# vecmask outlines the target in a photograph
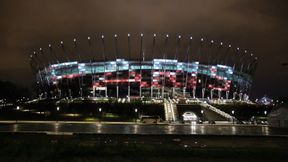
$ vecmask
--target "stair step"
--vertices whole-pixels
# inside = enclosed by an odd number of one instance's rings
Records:
[[[221,116],[231,120],[235,118],[236,117],[234,117],[227,113],[223,111],[222,111],[219,109],[209,104],[202,101],[200,101],[200,105],[204,107],[204,108],[208,108],[209,110],[213,111],[218,114],[221,115]]]

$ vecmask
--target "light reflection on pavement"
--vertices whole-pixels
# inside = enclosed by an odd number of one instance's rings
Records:
[[[60,123],[57,122],[53,123],[0,123],[0,132],[21,132],[54,133],[71,133],[104,134],[145,134],[150,135],[165,134],[188,135],[251,135],[262,136],[273,135],[288,135],[287,131],[283,131],[277,132],[273,131],[267,126],[256,126],[224,125],[153,125],[131,124],[113,124],[91,123]]]

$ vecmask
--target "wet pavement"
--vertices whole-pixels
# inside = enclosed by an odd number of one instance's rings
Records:
[[[92,123],[62,123],[55,122],[51,123],[0,123],[0,132],[25,132],[46,133],[65,134],[72,133],[95,134],[133,134],[158,135],[165,134],[188,135],[237,135],[258,136],[281,135],[288,135],[288,130],[276,130],[271,129],[267,126],[243,125],[153,125],[131,124],[114,124]]]

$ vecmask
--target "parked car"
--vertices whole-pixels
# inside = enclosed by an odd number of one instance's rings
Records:
[[[158,116],[152,116],[142,115],[141,117],[140,115],[140,120],[142,123],[151,124],[157,124],[157,123],[162,121],[160,117]]]
[[[209,120],[208,123],[209,124],[215,124],[217,123],[213,120]]]
[[[195,113],[191,112],[184,112],[182,116],[183,118],[183,123],[189,122],[190,123],[197,123],[198,122],[198,118]]]

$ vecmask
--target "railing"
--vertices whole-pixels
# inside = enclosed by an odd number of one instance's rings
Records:
[[[206,102],[200,101],[200,105],[203,107],[208,109],[222,116],[227,119],[232,120],[236,118],[227,113],[223,111],[222,111],[219,109],[211,105]]]

